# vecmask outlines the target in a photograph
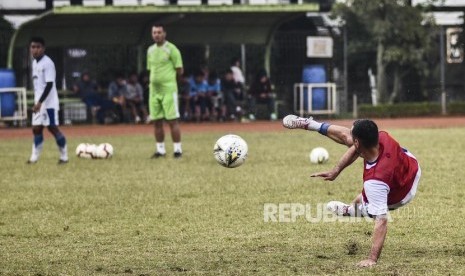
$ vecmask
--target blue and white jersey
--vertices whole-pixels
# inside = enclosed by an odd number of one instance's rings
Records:
[[[220,79],[216,79],[214,83],[208,83],[207,86],[207,91],[210,92],[214,92],[218,94],[222,93],[221,92],[221,83]]]
[[[190,88],[190,95],[191,97],[196,96],[200,94],[204,94],[206,93],[208,89],[208,85],[206,81],[205,80],[199,83],[198,84],[192,76],[189,80]]]
[[[54,63],[47,55],[45,55],[37,61],[35,58],[32,64],[32,77],[34,89],[34,103],[38,102],[42,95],[46,86],[47,82],[54,82],[51,90],[47,97],[42,104],[42,109],[50,109],[52,108],[58,110],[59,108],[59,102],[58,95],[56,87],[56,71]]]

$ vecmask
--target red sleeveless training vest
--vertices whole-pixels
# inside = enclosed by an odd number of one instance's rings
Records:
[[[372,180],[378,180],[384,182],[390,187],[390,191],[388,195],[388,205],[399,203],[408,193],[411,189],[418,170],[418,165],[417,160],[413,157],[408,155],[406,150],[401,147],[398,142],[393,139],[386,131],[379,131],[379,154],[378,158],[375,162],[371,163],[364,162],[364,166],[363,181]],[[364,189],[362,193],[365,202],[368,202]]]

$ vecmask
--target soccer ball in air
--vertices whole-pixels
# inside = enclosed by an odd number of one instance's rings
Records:
[[[78,145],[76,149],[76,155],[81,158],[93,159],[96,158],[96,145],[87,143],[82,143]]]
[[[219,164],[225,167],[230,168],[234,168],[239,166],[243,164],[247,157],[248,150],[248,146],[246,142],[239,136],[231,134],[223,136],[217,140],[214,146],[213,153],[216,160]]]
[[[113,151],[114,153],[113,147],[111,144],[107,143],[102,143],[96,147],[96,149],[95,153],[97,158],[105,159],[110,158],[113,156]]]
[[[317,147],[313,149],[312,149],[309,156],[310,158],[310,162],[316,164],[321,164],[327,162],[329,159],[329,154],[327,150],[325,148],[321,147]]]

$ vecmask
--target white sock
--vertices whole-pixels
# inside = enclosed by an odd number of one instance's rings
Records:
[[[157,141],[156,146],[157,152],[161,154],[166,154],[166,151],[164,142],[158,143]]]
[[[64,147],[59,147],[60,156],[60,160],[67,161],[68,159],[68,155],[67,146],[66,143]]]
[[[363,216],[362,211],[362,204],[357,204],[355,205],[351,204],[347,211],[348,214],[352,217],[361,217]]]
[[[352,205],[348,208],[347,212],[351,217],[355,217],[356,216],[356,212],[354,211],[356,211],[353,205]]]
[[[32,145],[32,153],[30,159],[30,161],[35,162],[38,160],[40,155],[43,148],[43,143],[40,144],[36,147],[34,143]]]
[[[319,131],[323,123],[318,122],[314,120],[311,120],[307,128],[308,130]]]
[[[175,143],[177,142],[173,143],[174,148],[174,152],[179,152],[183,153],[182,152],[181,142]]]

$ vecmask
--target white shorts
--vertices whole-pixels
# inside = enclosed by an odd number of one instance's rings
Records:
[[[376,185],[370,187],[372,188],[370,191],[372,199],[371,204],[366,202],[362,196],[362,202],[358,206],[358,212],[364,216],[368,216],[369,212],[371,214],[378,215],[376,213],[383,214],[389,210],[395,210],[401,207],[406,205],[414,199],[418,186],[421,176],[421,170],[419,165],[418,170],[414,179],[413,184],[410,190],[404,198],[400,202],[390,205],[386,206],[387,194],[382,192],[384,188],[383,185]],[[364,193],[369,193],[366,189]],[[388,187],[386,183],[384,186]],[[370,212],[367,210],[370,209]]]
[[[58,114],[58,109],[52,109],[54,108],[47,109],[43,108],[45,109],[42,109],[38,112],[32,114],[32,125],[35,126],[57,126],[59,125]]]
[[[420,166],[418,166],[418,170],[412,186],[410,190],[406,196],[398,203],[392,205],[388,205],[389,210],[394,210],[403,206],[407,204],[411,201],[412,201],[415,196],[417,190],[421,175],[421,171]]]

